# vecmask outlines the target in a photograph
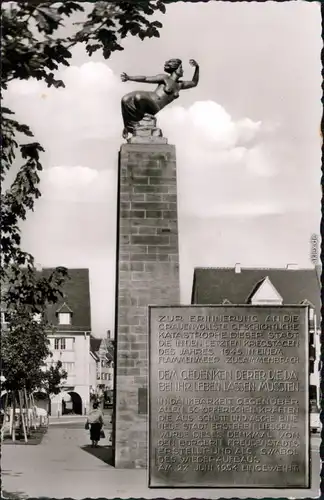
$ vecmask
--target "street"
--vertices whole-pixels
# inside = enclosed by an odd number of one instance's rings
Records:
[[[312,472],[313,484],[311,490],[253,490],[245,489],[242,495],[242,490],[228,489],[185,489],[148,489],[147,471],[140,469],[114,469],[111,465],[111,451],[109,436],[111,427],[110,420],[110,412],[105,412],[105,439],[101,440],[99,448],[94,449],[90,447],[89,432],[84,429],[85,417],[75,416],[66,416],[59,419],[51,419],[49,429],[41,444],[37,446],[9,445],[3,447],[2,464],[2,485],[4,493],[23,498],[45,496],[55,498],[70,497],[76,499],[80,499],[88,497],[125,498],[154,498],[158,497],[171,498],[179,497],[188,498],[194,497],[199,498],[230,498],[242,496],[256,498],[273,497],[290,497],[301,498],[318,496],[320,475],[320,459],[319,455],[320,435],[313,435],[311,439]]]

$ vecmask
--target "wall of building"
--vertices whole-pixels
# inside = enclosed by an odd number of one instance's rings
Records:
[[[98,366],[99,362],[94,355],[90,352],[89,355],[89,364],[90,378],[89,383],[90,381],[90,392],[95,392],[97,384],[97,374]]]
[[[309,342],[310,358],[309,362],[310,374],[310,404],[320,406],[320,358],[321,354],[320,331],[321,312],[320,289],[320,279],[321,267],[315,268],[300,269],[295,266],[289,265],[285,268],[242,268],[238,263],[234,268],[195,268],[192,295],[192,304],[220,304],[227,300],[234,304],[242,304],[248,302],[248,297],[253,304],[257,298],[259,304],[270,304],[277,300],[279,304],[303,304],[309,306]],[[259,283],[263,283],[261,289]],[[251,293],[256,290],[252,297]],[[313,396],[316,391],[316,397]]]
[[[90,334],[87,332],[65,332],[58,331],[53,335],[49,336],[52,357],[48,359],[48,363],[56,362],[60,360],[62,363],[62,368],[67,371],[68,375],[67,379],[62,382],[62,392],[75,392],[82,398],[82,414],[88,413],[90,402],[90,390],[91,380],[90,370],[96,372],[96,367],[90,369],[92,356],[90,354]],[[62,403],[63,393],[51,397],[51,411],[52,415],[58,415],[62,413]],[[65,339],[65,350],[60,343],[58,350],[55,347],[55,339]],[[92,373],[93,381],[95,378]]]
[[[314,321],[310,323],[310,335],[314,334],[313,335],[314,342],[313,346],[315,349],[315,357],[313,365],[313,372],[310,373],[310,386],[316,387],[316,404],[319,408],[320,404],[320,370],[321,348],[321,344],[320,339],[321,331],[319,327],[320,326],[320,322],[315,313],[314,317]]]
[[[114,372],[113,364],[112,362],[108,362],[105,358],[101,358],[100,362],[98,363],[97,370],[97,387],[98,389],[103,386],[104,386],[104,390],[112,390],[113,388],[113,370]]]

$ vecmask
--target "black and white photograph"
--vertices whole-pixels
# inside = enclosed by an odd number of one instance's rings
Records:
[[[170,0],[48,1],[3,2],[1,6],[1,138],[1,399],[2,497],[10,499],[46,498],[171,498],[315,498],[320,496],[321,395],[321,285],[322,45],[321,3],[301,0],[277,2],[183,1]]]

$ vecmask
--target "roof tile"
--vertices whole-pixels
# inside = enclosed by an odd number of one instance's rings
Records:
[[[48,307],[47,312],[49,321],[56,325],[57,325],[57,317],[56,313],[66,304],[73,313],[72,325],[62,326],[64,325],[59,325],[59,330],[86,331],[91,331],[91,319],[90,296],[89,271],[88,269],[76,269],[70,268],[68,271],[68,278],[62,288],[64,296],[55,304]],[[45,277],[49,276],[54,270],[54,268],[43,268],[40,274]]]
[[[243,304],[247,302],[247,299],[259,283],[268,276],[271,282],[283,299],[283,303],[288,305],[299,304],[306,299],[315,306],[317,318],[321,316],[321,300],[320,287],[317,270],[313,268],[305,269],[267,268],[242,268],[240,273],[235,273],[235,268],[196,268],[194,272],[194,277],[192,295],[192,304],[220,304],[226,299],[235,304]]]

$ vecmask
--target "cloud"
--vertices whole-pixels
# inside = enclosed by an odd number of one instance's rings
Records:
[[[78,67],[64,68],[59,75],[67,85],[65,89],[49,89],[39,81],[15,81],[10,84],[7,98],[17,111],[18,117],[30,123],[36,135],[45,146],[48,155],[46,169],[51,169],[42,176],[44,196],[50,199],[89,202],[112,199],[112,190],[116,190],[117,153],[121,143],[122,120],[120,110],[120,100],[123,94],[137,88],[139,84],[123,84],[106,64],[99,62],[88,62]],[[250,216],[278,211],[272,191],[262,185],[262,196],[258,184],[258,178],[271,177],[275,172],[271,157],[267,155],[264,129],[267,125],[244,116],[235,121],[220,104],[210,100],[200,100],[185,108],[175,104],[159,113],[158,123],[170,142],[177,145],[180,212],[209,217],[227,212],[231,215],[240,211]],[[247,194],[253,209],[247,207],[245,200]],[[258,145],[258,137],[264,141]],[[115,174],[107,174],[108,170]]]
[[[240,144],[241,145],[250,141],[255,137],[261,126],[261,122],[254,122],[247,118],[235,122],[224,108],[219,104],[213,101],[198,101],[187,109],[180,107],[167,108],[160,113],[161,122],[168,128],[168,122],[172,122],[172,130],[181,135],[184,127],[186,135],[188,139],[192,138],[202,142],[203,146],[220,150],[226,149],[229,150]]]
[[[265,177],[271,177],[278,173],[276,158],[271,157],[269,153],[263,143],[257,145],[248,151],[245,159],[247,172],[254,176]]]
[[[267,149],[267,140],[273,136],[267,129],[267,124],[244,117],[235,121],[222,106],[212,101],[198,101],[186,109],[180,106],[168,107],[160,113],[159,122],[162,128],[172,142],[177,145],[179,180],[180,205],[184,213],[207,218],[237,215],[251,217],[268,214],[280,213],[287,208],[287,199],[280,200],[274,194],[275,184],[267,182],[278,173],[276,160]]]
[[[221,218],[226,217],[239,217],[239,218],[260,216],[269,215],[275,215],[284,213],[285,211],[284,207],[277,203],[261,203],[263,202],[256,203],[246,202],[238,203],[234,203],[222,204],[217,207],[217,213],[209,215],[212,217],[217,217]]]
[[[33,80],[11,82],[6,97],[8,101],[24,120],[29,122],[37,135],[41,137],[43,141],[50,144],[53,138],[50,134],[55,133],[55,141],[61,141],[67,145],[71,139],[76,137],[80,140],[87,138],[99,138],[118,137],[121,125],[120,121],[119,104],[122,91],[120,83],[109,67],[103,63],[88,62],[79,67],[72,66],[59,72],[59,76],[65,83],[66,87],[62,89],[48,88],[44,83]]]
[[[42,197],[36,204],[35,213],[30,216],[22,229],[26,248],[33,253],[38,261],[47,266],[61,264],[72,267],[79,266],[89,267],[92,281],[92,314],[94,331],[100,334],[112,327],[114,292],[117,177],[118,152],[121,142],[122,120],[120,110],[120,100],[123,94],[139,88],[139,84],[123,83],[107,64],[102,62],[88,62],[78,67],[74,66],[61,70],[59,76],[65,81],[66,89],[49,89],[41,83],[33,80],[11,82],[5,96],[6,104],[17,112],[17,119],[29,124],[35,133],[35,138],[47,149],[43,159],[44,171],[41,176]],[[211,99],[204,99],[197,88],[197,100],[185,107],[175,103],[161,112],[158,117],[158,124],[171,144],[176,144],[178,176],[178,191],[181,271],[186,295],[192,278],[192,266],[208,261],[210,265],[232,265],[237,260],[244,263],[244,255],[253,263],[254,248],[258,248],[264,259],[263,265],[271,265],[274,244],[281,248],[285,237],[286,255],[298,248],[289,244],[290,232],[275,233],[272,243],[263,244],[265,235],[278,219],[285,222],[284,213],[292,214],[310,199],[311,186],[307,189],[300,185],[297,198],[295,195],[301,174],[294,174],[295,189],[291,189],[291,172],[295,168],[296,152],[284,157],[276,142],[280,129],[280,123],[268,123],[261,117],[256,119],[246,116],[233,116],[225,107]],[[299,231],[290,223],[290,231]]]
[[[57,166],[48,169],[43,172],[41,179],[42,192],[45,199],[49,201],[66,202],[70,203],[81,202],[85,204],[90,203],[98,203],[107,202],[112,199],[113,191],[116,187],[117,179],[114,171],[110,170],[103,171],[99,171],[93,168],[81,166]]]

